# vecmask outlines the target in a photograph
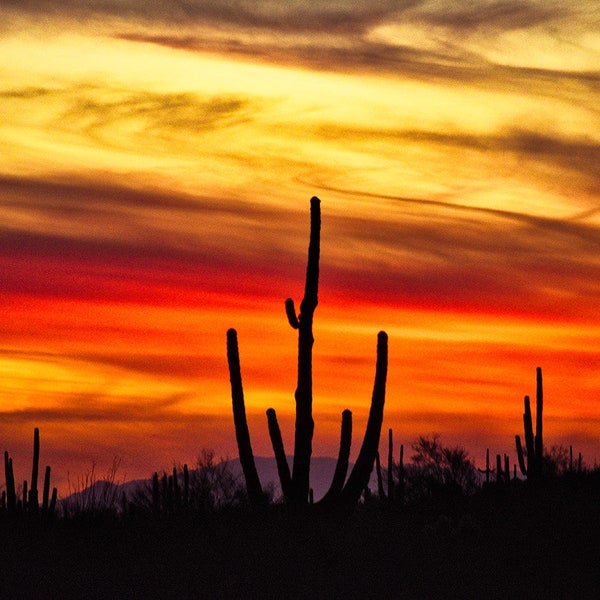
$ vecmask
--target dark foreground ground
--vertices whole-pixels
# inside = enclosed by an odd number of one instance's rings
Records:
[[[0,518],[0,598],[183,598],[479,598],[600,599],[600,496],[598,489],[545,485],[538,489],[516,488],[483,492],[474,498],[425,502],[407,509],[372,507],[343,518],[309,515],[293,518],[276,508],[260,515],[238,510],[211,516],[189,515],[158,520],[140,516],[121,522],[110,520],[59,521],[45,525],[22,520],[13,523]]]

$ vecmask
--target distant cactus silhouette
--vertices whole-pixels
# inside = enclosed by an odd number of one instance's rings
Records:
[[[318,304],[318,291],[320,244],[320,199],[313,197],[310,203],[310,238],[304,295],[297,315],[292,298],[285,299],[285,308],[288,321],[291,327],[298,331],[298,364],[297,387],[295,392],[296,412],[293,469],[290,477],[275,410],[270,408],[267,413],[270,434],[276,459],[284,497],[290,504],[299,507],[309,505],[310,479],[310,466],[314,425],[312,414],[312,349],[314,341],[312,326],[315,310]],[[344,486],[351,441],[351,412],[346,410],[342,415],[342,428],[338,461],[330,490],[316,506],[355,505],[367,485],[377,452],[383,416],[387,370],[387,334],[381,331],[378,336],[375,380],[370,412],[362,446],[352,472]],[[253,504],[261,504],[263,497],[261,485],[256,470],[246,418],[240,367],[237,333],[233,328],[227,331],[227,353],[231,384],[233,413],[240,460],[246,481],[248,495]]]
[[[529,480],[533,480],[537,478],[542,474],[543,468],[543,392],[542,369],[537,366],[536,373],[536,431],[534,436],[529,395],[524,397],[524,412],[523,416],[527,461],[525,459],[522,443],[519,435],[515,436],[516,447],[519,465],[521,472]]]
[[[10,458],[9,454],[6,450],[4,453],[5,471],[6,493],[6,502],[7,512],[11,514],[15,513],[17,504],[12,458]]]
[[[490,475],[496,471],[494,469],[490,467],[490,452],[488,447],[486,450],[486,466],[485,470],[479,469],[480,468],[477,469],[480,473],[485,474],[485,481],[486,485],[490,483]]]
[[[10,515],[19,512],[28,512],[35,515],[39,510],[39,503],[37,483],[39,470],[40,440],[39,428],[34,428],[34,435],[33,460],[31,482],[29,486],[27,480],[23,481],[22,495],[18,500],[16,494],[13,461],[8,452],[4,452],[6,494],[4,498],[3,506]],[[45,471],[43,494],[42,514],[46,517],[53,516],[55,509],[57,497],[57,489],[53,487],[51,499],[50,497],[50,477],[51,471],[50,466],[46,466]]]
[[[375,461],[376,472],[378,491],[378,498],[385,501],[386,497],[384,489],[382,473],[381,468],[380,456],[379,452],[376,452]]]
[[[32,475],[28,503],[28,509],[32,512],[37,512],[39,505],[37,484],[39,467],[39,461],[40,443],[39,430],[36,426],[34,430],[34,441],[33,460]]]
[[[400,453],[398,465],[398,485],[397,498],[399,503],[402,504],[404,501],[405,477],[404,466],[404,446],[405,445],[401,444],[400,449]]]
[[[504,474],[502,466],[502,458],[500,454],[496,454],[496,483],[501,485]]]

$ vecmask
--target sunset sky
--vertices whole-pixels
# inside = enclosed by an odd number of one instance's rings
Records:
[[[600,15],[597,0],[440,1],[398,0],[273,1],[3,0],[0,10],[0,447],[13,455],[17,480],[30,477],[33,427],[41,428],[42,462],[51,465],[60,490],[95,463],[99,475],[119,456],[123,478],[144,477],[182,462],[193,464],[203,446],[223,456],[236,456],[225,345],[227,328],[237,328],[249,422],[255,454],[272,455],[264,411],[276,407],[288,453],[292,454],[297,337],[285,319],[284,298],[302,298],[308,244],[310,196],[322,198],[321,294],[314,321],[314,456],[336,455],[342,409],[350,408],[354,415],[353,458],[360,447],[373,384],[377,331],[388,331],[390,356],[384,428],[393,427],[397,444],[410,444],[418,435],[439,432],[443,443],[464,445],[481,467],[486,448],[515,458],[514,435],[522,430],[523,394],[535,395],[535,366],[545,372],[545,444],[571,444],[591,464],[600,459]]]

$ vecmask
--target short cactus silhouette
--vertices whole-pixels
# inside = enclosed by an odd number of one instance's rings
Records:
[[[293,301],[290,297],[284,302],[289,325],[298,332],[298,364],[297,387],[295,392],[296,412],[293,470],[290,476],[275,410],[270,408],[267,412],[269,428],[285,500],[296,507],[309,505],[310,479],[310,465],[314,424],[312,416],[312,349],[314,341],[312,325],[315,311],[318,304],[318,289],[320,246],[320,200],[314,196],[311,200],[310,223],[310,237],[304,296],[300,305],[300,311],[297,315]],[[342,415],[342,426],[339,456],[331,488],[317,506],[346,505],[355,505],[368,482],[376,456],[383,417],[387,371],[387,334],[381,331],[378,335],[375,380],[370,412],[362,446],[352,472],[344,486],[351,441],[351,412],[346,410]],[[249,498],[253,504],[261,504],[263,496],[261,485],[256,470],[246,418],[236,330],[230,329],[227,333],[227,353],[230,376],[234,422],[240,458],[245,478]]]

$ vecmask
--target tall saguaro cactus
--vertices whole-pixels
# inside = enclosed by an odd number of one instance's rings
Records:
[[[537,478],[541,475],[543,466],[543,392],[542,369],[537,366],[536,373],[536,428],[535,435],[533,429],[533,422],[529,396],[524,396],[524,412],[523,416],[524,428],[525,442],[527,457],[526,463],[522,444],[520,436],[516,434],[515,439],[519,465],[522,473],[529,480],[533,480]]]
[[[285,499],[290,504],[301,507],[309,504],[310,484],[310,466],[314,425],[312,414],[312,376],[313,320],[318,301],[318,292],[321,216],[319,199],[314,196],[311,200],[310,237],[304,296],[300,305],[300,311],[297,315],[293,300],[289,297],[284,303],[290,327],[298,331],[298,365],[297,386],[295,394],[296,412],[293,470],[290,476],[275,410],[270,408],[267,412],[269,429]],[[325,507],[355,505],[368,482],[376,456],[383,417],[387,371],[388,341],[386,332],[380,332],[378,336],[375,380],[370,412],[361,450],[347,482],[345,482],[351,443],[352,419],[350,410],[343,411],[340,447],[338,461],[330,489],[318,505]],[[232,393],[234,420],[239,451],[249,496],[256,498],[262,493],[254,462],[245,412],[236,332],[231,328],[227,334],[227,352]]]
[[[292,502],[303,505],[308,497],[310,486],[309,480],[314,424],[312,416],[312,350],[314,342],[313,331],[313,320],[318,301],[318,291],[320,244],[320,200],[314,196],[311,200],[310,238],[304,295],[300,305],[300,314],[296,316],[293,299],[289,298],[285,302],[289,324],[298,331],[298,362],[297,385],[295,395],[296,411],[294,457],[291,487]]]

